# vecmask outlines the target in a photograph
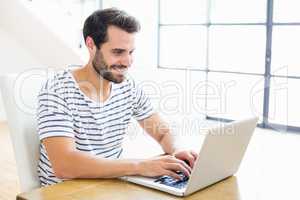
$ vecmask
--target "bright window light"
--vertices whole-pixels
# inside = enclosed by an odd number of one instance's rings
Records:
[[[258,76],[248,75],[216,73],[209,73],[208,77],[207,92],[207,115],[209,116],[226,119],[240,119],[251,116],[258,116],[262,119],[263,105],[264,81],[264,76]]]
[[[273,26],[273,32],[272,55],[272,73],[276,75],[281,75],[285,76],[289,75],[294,77],[295,75],[300,76],[300,59],[299,55],[300,49],[300,26]]]
[[[298,0],[274,0],[274,6],[273,21],[276,22],[300,22],[300,14],[299,10],[300,6],[300,1]]]
[[[165,24],[184,24],[205,23],[207,20],[207,0],[184,0],[186,1],[178,0],[161,0],[160,3],[160,23]]]
[[[209,43],[209,69],[217,70],[242,72],[257,73],[263,74],[265,70],[265,49],[266,31],[264,26],[213,26],[210,28]]]
[[[298,94],[299,89],[300,81],[299,79],[277,78],[272,78],[271,82],[270,95],[270,100],[269,121],[273,123],[280,124],[299,127],[300,125],[299,115],[300,111],[299,102],[300,102],[300,98]]]
[[[165,26],[161,27],[160,34],[160,56],[161,54],[160,64],[161,66],[170,67],[175,67],[173,68],[179,67],[184,68],[189,67],[196,68],[200,68],[204,69],[206,65],[206,44],[207,38],[206,34],[207,30],[205,26]]]
[[[262,23],[266,22],[266,11],[267,1],[265,0],[211,0],[211,22],[214,23]]]

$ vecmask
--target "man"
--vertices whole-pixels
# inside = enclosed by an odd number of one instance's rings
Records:
[[[125,79],[125,74],[132,63],[133,57],[135,33],[139,31],[139,24],[135,19],[124,12],[116,9],[105,9],[94,13],[86,19],[83,31],[85,42],[90,55],[88,63],[84,66],[74,71],[68,70],[58,73],[52,78],[48,80],[41,90],[38,99],[38,131],[41,142],[40,151],[40,157],[38,169],[40,179],[42,186],[54,184],[66,179],[87,178],[109,178],[127,175],[157,176],[168,175],[177,178],[181,177],[175,172],[180,171],[189,176],[197,154],[191,151],[179,151],[175,146],[169,130],[158,114],[154,112],[149,100],[142,90],[131,81]],[[158,156],[153,158],[132,160],[119,158],[122,151],[122,140],[129,122],[132,117],[136,119],[144,130],[161,145],[166,155]]]

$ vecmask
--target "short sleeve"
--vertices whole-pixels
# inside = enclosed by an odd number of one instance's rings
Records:
[[[149,98],[142,89],[142,88],[139,87],[134,85],[133,90],[133,97],[134,101],[133,105],[133,117],[137,120],[142,120],[151,116],[154,112],[154,111],[153,107]]]
[[[74,138],[72,114],[71,116],[70,112],[70,108],[68,108],[66,101],[59,95],[57,93],[48,91],[43,89],[39,94],[37,99],[38,99],[37,113],[38,131],[39,136],[40,140],[50,137],[61,136]]]

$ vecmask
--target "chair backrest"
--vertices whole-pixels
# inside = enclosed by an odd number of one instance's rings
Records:
[[[37,124],[35,115],[37,102],[36,104],[37,96],[45,77],[31,75],[31,76],[12,74],[1,76],[0,81],[0,85],[8,123],[16,161],[20,184],[20,188],[21,192],[28,191],[41,186],[40,184],[37,172],[37,166],[39,158],[39,144],[40,144],[37,132]]]

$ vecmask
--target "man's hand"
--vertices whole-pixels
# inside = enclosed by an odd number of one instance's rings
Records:
[[[166,175],[170,176],[176,179],[180,179],[181,177],[175,172],[178,171],[182,172],[187,176],[189,176],[191,172],[191,167],[187,165],[183,160],[178,159],[174,156],[170,155],[164,155],[166,156],[161,156],[141,161],[138,165],[139,165],[139,170],[138,174],[143,176],[152,177]]]
[[[193,168],[195,162],[198,156],[198,155],[195,151],[189,150],[178,150],[173,153],[173,154],[176,158],[182,160],[182,161],[186,161],[188,162],[190,167]]]

